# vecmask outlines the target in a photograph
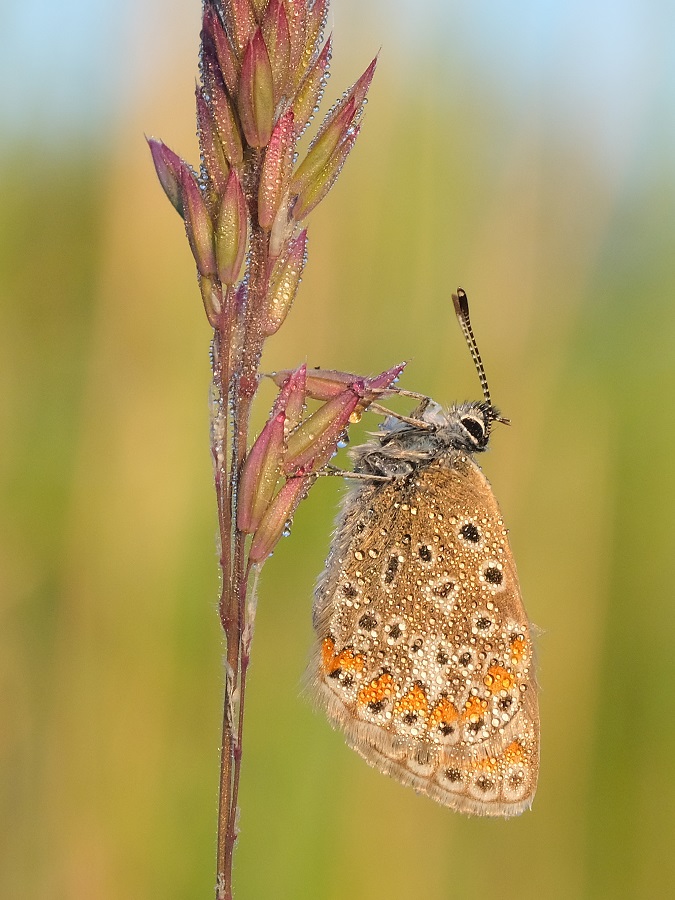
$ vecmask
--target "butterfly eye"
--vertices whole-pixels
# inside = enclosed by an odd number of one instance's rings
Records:
[[[475,418],[466,416],[460,420],[462,425],[469,433],[477,445],[484,445],[486,437],[485,428],[482,422]]]

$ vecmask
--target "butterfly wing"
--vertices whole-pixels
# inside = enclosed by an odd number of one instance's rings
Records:
[[[360,483],[347,494],[324,573],[317,587],[313,619],[318,638],[309,674],[315,696],[333,723],[343,729],[348,743],[372,765],[443,804],[466,813],[499,816],[517,815],[532,803],[538,775],[539,720],[530,631],[521,598],[518,579],[501,514],[489,484],[471,456],[452,450],[434,462],[418,466],[410,477],[386,483]]]

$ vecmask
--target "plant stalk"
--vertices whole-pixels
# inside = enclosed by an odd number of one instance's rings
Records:
[[[237,835],[237,814],[243,738],[245,686],[249,659],[249,649],[244,640],[247,629],[247,605],[249,582],[249,570],[246,563],[246,535],[237,528],[238,483],[242,465],[247,455],[251,406],[258,386],[258,373],[263,341],[259,320],[268,289],[269,245],[268,235],[258,224],[257,199],[262,157],[256,152],[250,160],[250,178],[245,186],[251,223],[248,290],[242,308],[235,311],[231,290],[225,294],[223,323],[216,332],[216,343],[223,351],[214,361],[214,379],[221,402],[221,414],[225,416],[224,442],[231,436],[231,463],[228,481],[226,472],[227,446],[217,458],[216,481],[220,529],[222,586],[219,609],[227,646],[220,777],[217,848],[217,900],[232,900],[232,864]],[[236,316],[242,324],[241,328],[230,326]]]

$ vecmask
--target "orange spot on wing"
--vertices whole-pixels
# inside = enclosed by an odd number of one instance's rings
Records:
[[[525,762],[525,752],[523,747],[520,742],[514,741],[508,745],[503,754],[502,758],[507,765],[511,765]]]
[[[510,645],[511,655],[516,663],[520,662],[527,655],[527,643],[525,637],[522,635],[517,635],[511,640]]]
[[[484,683],[492,695],[497,694],[503,690],[509,691],[515,683],[514,676],[506,669],[501,666],[496,665],[489,668],[484,678]]]
[[[324,670],[327,675],[331,675],[339,670],[345,672],[354,673],[362,671],[364,667],[364,661],[362,655],[355,653],[352,648],[345,648],[339,653],[335,655],[335,641],[330,637],[326,637],[322,643],[322,662]]]
[[[428,700],[421,684],[416,683],[407,694],[404,695],[397,703],[394,712],[395,715],[404,715],[408,713],[414,713],[426,717],[428,713]]]
[[[330,673],[332,666],[332,662],[334,654],[335,644],[334,640],[330,637],[326,637],[322,642],[322,665],[325,672]]]
[[[487,707],[487,702],[477,697],[473,696],[466,701],[464,710],[462,714],[462,718],[464,721],[477,722],[482,718],[484,711]]]
[[[475,772],[477,771],[487,773],[492,773],[498,768],[498,760],[494,757],[485,757],[483,758],[472,761],[469,766],[469,771]]]
[[[359,690],[358,700],[361,704],[368,705],[372,703],[377,703],[390,698],[394,696],[395,692],[394,682],[390,673],[384,673]]]
[[[331,668],[333,672],[338,668],[346,672],[354,673],[362,671],[364,667],[364,661],[363,656],[355,652],[350,647],[340,652],[333,660]]]
[[[431,711],[428,724],[428,729],[431,730],[442,725],[452,725],[459,717],[459,713],[455,706],[446,698],[441,698]]]

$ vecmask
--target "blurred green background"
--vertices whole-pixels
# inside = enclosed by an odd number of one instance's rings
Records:
[[[444,402],[477,397],[479,384],[448,304],[452,288],[465,286],[495,399],[514,424],[496,434],[484,464],[508,519],[529,615],[539,626],[542,738],[541,785],[532,811],[511,822],[462,818],[369,769],[301,698],[299,685],[311,644],[311,590],[324,559],[341,486],[330,479],[318,484],[264,572],[248,697],[236,897],[278,900],[517,898],[659,898],[675,895],[675,613],[673,580],[675,480],[673,394],[675,387],[675,29],[670,4],[635,0],[519,3],[333,0],[336,57],[326,99],[336,97],[383,47],[362,136],[333,193],[310,219],[310,256],[301,292],[285,327],[268,343],[267,368],[308,363],[369,373],[409,358],[404,385]],[[0,897],[80,900],[212,897],[223,650],[215,610],[218,587],[207,409],[209,335],[182,226],[156,182],[142,133],[160,137],[194,161],[193,93],[200,12],[198,0],[15,2],[3,5],[0,161]]]

